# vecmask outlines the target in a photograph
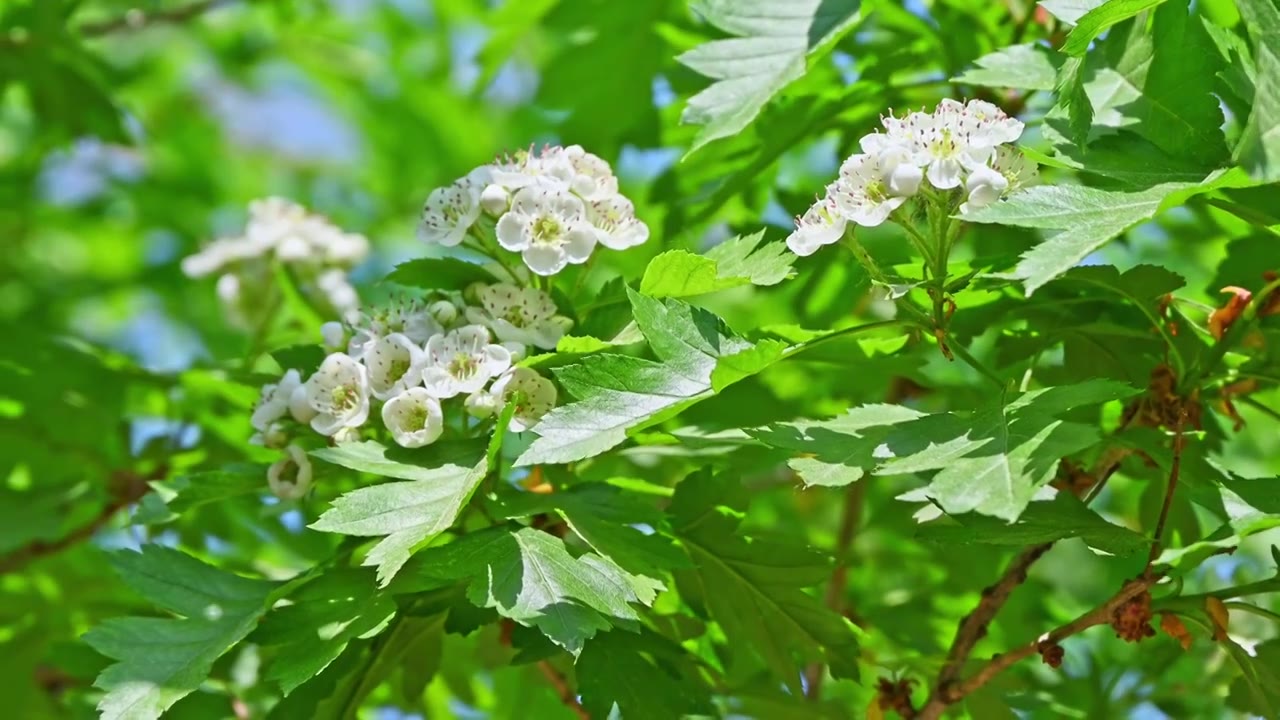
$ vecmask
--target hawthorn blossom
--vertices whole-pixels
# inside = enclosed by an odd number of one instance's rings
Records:
[[[996,105],[982,100],[970,100],[964,107],[961,123],[969,138],[969,142],[975,147],[995,147],[1018,140],[1024,130],[1024,124],[1015,118],[1010,117]]]
[[[786,240],[789,249],[798,256],[810,256],[822,246],[838,242],[845,233],[847,221],[836,206],[834,199],[828,196],[809,208],[804,215],[797,217],[796,222],[797,228]]]
[[[649,229],[647,225],[636,218],[633,202],[621,195],[611,194],[591,201],[586,205],[588,220],[595,229],[597,242],[612,250],[623,250],[645,243],[649,237]]]
[[[897,184],[900,190],[914,192],[916,188],[904,174],[899,172],[900,167],[907,163],[908,155],[906,149],[891,147],[877,155],[857,154],[847,159],[840,169],[840,179],[828,189],[838,211],[848,220],[863,226],[872,227],[882,224],[892,212],[906,202],[910,192],[895,193],[890,187],[892,179],[897,176],[901,179]]]
[[[408,448],[422,447],[434,443],[443,432],[443,415],[439,400],[420,387],[413,387],[390,398],[382,407],[381,416],[384,424],[398,445]]]
[[[481,325],[468,325],[448,333],[434,336],[426,343],[426,366],[422,373],[423,384],[429,394],[440,399],[446,399],[461,394],[470,394],[482,389],[489,380],[507,370],[511,364],[511,353],[507,348],[491,342],[489,330]]]
[[[370,311],[348,313],[348,322],[353,331],[346,353],[358,360],[363,358],[377,340],[391,333],[401,333],[417,344],[425,343],[431,337],[443,331],[442,325],[429,308],[416,299],[394,301],[390,306]]]
[[[365,366],[344,353],[334,353],[327,356],[319,368],[305,383],[307,402],[316,413],[310,422],[312,429],[321,434],[331,436],[346,428],[360,427],[367,419],[370,405],[368,372]]]
[[[557,392],[553,383],[530,368],[514,367],[495,382],[490,392],[497,400],[497,407],[503,407],[514,398],[517,403],[514,414],[508,428],[511,432],[523,432],[536,424],[547,413],[556,406]]]
[[[290,413],[290,401],[294,391],[302,385],[300,374],[296,369],[289,369],[277,383],[266,384],[262,387],[260,399],[253,412],[250,420],[252,427],[260,432],[264,432],[274,423]]]
[[[1036,184],[1040,178],[1036,164],[1028,159],[1019,151],[1009,146],[998,146],[995,152],[995,157],[992,163],[993,168],[1004,176],[1008,182],[1008,187],[1006,195],[1020,189]]]
[[[569,181],[570,189],[585,200],[590,201],[616,196],[618,192],[618,183],[608,162],[597,156],[584,150],[580,145],[571,145],[563,149],[563,156],[572,171]]]
[[[487,167],[480,167],[450,185],[433,190],[425,202],[418,231],[419,238],[426,242],[451,247],[459,245],[481,213],[481,194],[488,181],[489,172]]]
[[[499,341],[525,344],[548,350],[554,349],[561,338],[573,323],[569,318],[557,315],[557,307],[548,294],[536,288],[523,288],[509,284],[501,283],[481,287],[476,293],[481,304],[481,308],[467,307],[466,312],[468,321],[491,329]]]
[[[498,243],[506,250],[520,252],[525,263],[533,272],[544,276],[553,275],[570,263],[580,264],[588,259],[597,241],[595,231],[587,221],[585,207],[581,199],[566,190],[539,186],[529,186],[518,191],[513,197],[511,209],[499,219],[496,228]]]
[[[268,485],[272,493],[283,500],[297,500],[305,496],[312,484],[312,467],[306,452],[296,445],[288,445],[285,456],[271,465],[268,469],[267,475]]]
[[[925,167],[925,175],[933,187],[944,190],[961,186],[964,172],[986,162],[991,155],[992,146],[984,143],[975,145],[971,141],[971,132],[964,114],[964,106],[953,100],[946,99],[941,102],[933,114],[913,113],[909,120],[919,134],[914,145],[913,161],[916,165]]]
[[[376,340],[364,355],[363,361],[368,371],[369,385],[374,397],[383,400],[400,393],[417,384],[421,378],[421,373],[426,363],[426,356],[422,348],[402,333],[391,333]]]

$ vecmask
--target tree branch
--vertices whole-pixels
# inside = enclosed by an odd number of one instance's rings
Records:
[[[151,25],[166,24],[179,24],[196,18],[211,10],[236,2],[238,0],[199,0],[186,5],[163,10],[147,11],[135,8],[115,18],[85,23],[78,27],[80,34],[86,37],[98,37],[122,31],[127,32],[136,31]]]
[[[849,557],[853,540],[859,528],[866,492],[866,482],[856,482],[848,487],[835,546],[835,566],[826,590],[825,599],[826,604],[834,613],[844,614],[844,600],[849,568]],[[806,698],[815,699],[819,697],[824,674],[824,665],[820,663],[812,663],[805,669]]]
[[[1181,458],[1184,440],[1183,427],[1186,416],[1186,408],[1180,406],[1175,424],[1171,463],[1169,477],[1160,512],[1153,535],[1153,541],[1149,554],[1145,570],[1146,574],[1150,574],[1152,566],[1161,551],[1161,547],[1164,530],[1178,482],[1180,473]]]
[[[538,664],[539,668],[556,691],[562,702],[582,720],[590,720],[590,716],[578,700],[576,695],[568,683],[565,677],[546,660],[542,660]]]
[[[984,589],[978,606],[964,618],[959,626],[926,708],[948,695],[977,644],[987,633],[990,623],[1002,608],[1015,588],[1025,582],[1029,569],[1055,544],[1051,541],[1028,547],[1016,556],[999,580],[995,584]],[[1130,452],[1126,449],[1114,448],[1103,453],[1092,473],[1095,482],[1090,484],[1086,502],[1096,497]]]
[[[1137,578],[1127,581],[1118,592],[1103,604],[1070,622],[1004,654],[993,656],[980,670],[967,680],[957,683],[934,695],[917,716],[919,720],[937,720],[948,707],[981,688],[996,676],[1018,662],[1039,652],[1043,646],[1055,645],[1064,639],[1096,625],[1109,624],[1117,609],[1146,591],[1160,579],[1160,574],[1145,573]]]
[[[91,520],[53,541],[38,540],[0,556],[0,576],[19,570],[38,558],[60,552],[91,537],[100,529],[109,523],[118,512],[136,502],[151,489],[147,482],[167,475],[167,467],[163,465],[155,471],[145,476],[128,471],[121,471],[113,474],[112,479],[114,485],[112,498]]]

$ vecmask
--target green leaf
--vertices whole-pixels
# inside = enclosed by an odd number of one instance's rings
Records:
[[[360,488],[341,496],[311,527],[316,530],[355,536],[386,536],[367,553],[363,564],[377,566],[378,585],[385,586],[416,549],[451,527],[488,471],[491,462],[479,444],[468,442],[434,446],[420,450],[388,449],[372,440],[313,451],[313,456],[354,470],[410,481],[388,483]]]
[[[994,204],[965,216],[968,221],[1062,230],[1024,254],[1010,277],[1023,281],[1028,295],[1077,264],[1108,241],[1133,226],[1152,217],[1163,208],[1182,202],[1192,195],[1240,182],[1239,176],[1224,174],[1203,183],[1167,183],[1137,192],[1124,192],[1069,185],[1037,186],[1015,194],[1006,201]]]
[[[1028,90],[1054,90],[1059,69],[1063,64],[1061,59],[1044,46],[1032,43],[1006,47],[978,58],[975,62],[976,66],[953,78],[952,82],[988,87],[1013,88]]]
[[[770,243],[762,245],[764,230],[751,235],[736,237],[718,245],[705,255],[697,255],[684,250],[667,251],[654,258],[647,267],[640,286],[640,292],[655,298],[694,296],[749,284],[760,285],[774,285],[794,275],[792,263],[795,259],[783,243]]]
[[[807,62],[822,56],[853,27],[859,14],[859,0],[700,0],[693,9],[712,25],[739,37],[713,40],[680,55],[678,61],[715,82],[690,99],[681,117],[682,122],[702,125],[690,148],[690,154],[713,140],[735,135],[753,121],[768,102],[784,88],[805,74]]]
[[[1061,21],[1071,24],[1077,23],[1080,19],[1091,11],[1104,4],[1107,0],[1042,0],[1039,4]]]
[[[204,682],[214,661],[253,630],[266,608],[275,584],[228,574],[178,551],[155,545],[144,545],[140,553],[124,552],[114,554],[110,559],[127,585],[160,607],[184,617],[179,619],[131,617],[109,619],[90,630],[83,638],[96,651],[116,661],[99,675],[94,685],[108,691],[97,706],[101,717],[110,720],[153,720]]]
[[[831,420],[782,423],[747,431],[755,438],[772,447],[806,453],[789,461],[789,465],[808,486],[843,486],[859,480],[880,462],[873,453],[883,442],[893,425],[924,417],[923,413],[898,405],[878,404],[861,406]]]
[[[1280,181],[1280,10],[1273,0],[1240,0],[1239,8],[1254,41],[1254,57],[1257,68],[1252,110],[1235,152],[1236,161],[1243,165],[1256,180],[1268,182]]]
[[[1053,109],[1062,108],[1067,115],[1070,138],[1078,146],[1082,147],[1086,144],[1093,120],[1093,105],[1085,89],[1083,68],[1085,63],[1079,58],[1069,58],[1061,67],[1053,89],[1058,98]]]
[[[1094,39],[1111,26],[1161,4],[1166,0],[1110,0],[1091,9],[1076,21],[1076,26],[1068,36],[1060,51],[1068,55],[1083,56]]]
[[[262,493],[266,488],[267,466],[255,464],[230,464],[221,469],[184,475],[164,482],[152,483],[153,492],[145,496],[140,503],[139,512],[133,520],[139,523],[153,523],[168,522],[195,508],[229,499]]]
[[[858,636],[850,623],[801,589],[827,581],[831,566],[826,555],[810,549],[745,535],[739,526],[743,515],[722,503],[728,502],[735,482],[726,476],[713,476],[706,472],[686,478],[677,488],[670,510],[676,535],[682,542],[696,569],[674,573],[681,598],[704,611],[720,625],[735,657],[758,655],[777,678],[799,692],[799,669],[805,662],[826,662],[835,678],[857,678]]]
[[[491,283],[498,282],[498,278],[483,266],[454,258],[447,257],[433,258],[429,257],[410,260],[397,265],[386,277],[384,281],[417,288],[445,291],[451,290],[460,291],[475,283]]]
[[[405,574],[413,588],[413,583],[437,584],[441,581],[468,580],[467,597],[476,606],[496,609],[499,614],[526,626],[537,628],[556,644],[576,656],[582,650],[584,642],[598,632],[618,628],[637,630],[639,617],[631,603],[653,602],[653,584],[631,575],[603,557],[590,553],[575,558],[569,554],[560,538],[532,528],[495,527],[463,536],[451,544],[426,549],[415,557],[411,572]]]
[[[575,666],[583,707],[592,717],[607,718],[615,704],[626,720],[667,720],[694,715],[714,715],[710,689],[681,646],[645,629],[638,636],[616,632],[601,633],[588,641]]]
[[[1024,393],[1004,403],[1001,407],[967,413],[947,413],[931,416],[896,426],[884,445],[892,457],[875,470],[875,475],[898,475],[937,471],[922,494],[935,500],[950,515],[974,511],[1014,522],[1039,490],[1054,477],[1059,459],[1092,447],[1100,437],[1095,426],[1057,419],[1068,411],[1134,395],[1138,391],[1127,385],[1105,380],[1091,380],[1076,385],[1060,386]]]
[[[268,667],[267,678],[279,683],[285,696],[323,671],[346,649],[352,640],[370,637],[382,631],[395,613],[397,607],[388,597],[377,592],[368,571],[342,569],[328,572],[289,597],[290,604],[277,607],[267,614],[249,640],[274,649],[274,656]]]
[[[721,387],[759,370],[780,356],[780,348],[771,342],[750,355],[757,346],[731,333],[719,318],[706,311],[672,299],[662,301],[628,290],[638,326],[661,362],[618,355],[600,354],[583,363],[556,369],[557,379],[578,401],[559,407],[544,417],[532,431],[539,436],[517,460],[517,465],[564,463],[591,457],[623,443],[630,433],[671,416],[716,392],[713,380]],[[720,360],[743,353],[722,365]]]
[[[963,514],[921,525],[916,532],[918,537],[941,544],[985,544],[1016,547],[1078,537],[1094,548],[1116,555],[1133,555],[1144,551],[1151,545],[1148,538],[1127,528],[1108,522],[1070,493],[1060,492],[1050,501],[1032,502],[1014,523],[1005,523],[996,518],[975,514]]]
[[[1222,644],[1226,647],[1228,654],[1241,670],[1241,677],[1232,682],[1227,702],[1231,707],[1257,717],[1275,717],[1280,715],[1280,669],[1280,641],[1273,639],[1256,645],[1252,654],[1232,640],[1227,638]]]

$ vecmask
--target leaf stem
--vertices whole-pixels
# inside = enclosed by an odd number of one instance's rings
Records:
[[[1168,481],[1156,526],[1153,535],[1153,541],[1149,554],[1144,574],[1148,576],[1152,573],[1152,566],[1161,551],[1162,539],[1167,519],[1178,482],[1180,473],[1181,458],[1184,440],[1183,429],[1186,416],[1186,408],[1180,408],[1175,424],[1171,463]]]
[[[590,715],[581,704],[566,679],[549,661],[544,659],[538,663],[538,667],[548,681],[556,691],[563,704],[573,712],[581,720],[590,720]]]

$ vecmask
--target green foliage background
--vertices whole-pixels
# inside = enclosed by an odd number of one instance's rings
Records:
[[[1131,646],[1103,627],[1068,638],[1061,670],[1031,658],[949,708],[954,717],[1280,717],[1279,580],[1271,547],[1280,515],[1280,317],[1244,318],[1220,341],[1203,329],[1225,285],[1261,291],[1280,251],[1280,11],[1273,0],[1063,1],[707,0],[303,1],[9,0],[0,5],[0,565],[0,690],[20,718],[281,717],[573,718],[714,716],[855,718],[878,714],[876,679],[913,678],[922,708],[959,624],[1022,547],[1056,540],[976,645],[974,661],[1025,643],[1103,602],[1142,570],[1172,463],[1172,426],[1128,428],[1121,414],[1143,395],[1157,366],[1172,367],[1178,392],[1204,408],[1199,427],[1188,427],[1161,563],[1173,579],[1155,590],[1156,607],[1182,616],[1195,640],[1187,651],[1164,632]],[[288,306],[263,337],[249,338],[226,323],[210,283],[184,278],[177,262],[210,238],[239,231],[249,199],[289,196],[370,237],[376,252],[355,276],[367,301],[386,294],[380,279],[402,261],[440,254],[413,239],[425,195],[499,153],[545,141],[577,142],[610,161],[655,238],[630,252],[607,254],[573,305],[578,335],[607,338],[633,318],[648,345],[582,344],[546,361],[579,404],[535,433],[389,459],[377,446],[320,451],[316,492],[301,504],[264,503],[267,453],[247,443],[258,386],[280,370],[260,349],[315,344],[321,317]],[[891,306],[855,259],[837,247],[798,260],[781,249],[792,220],[888,109],[931,107],[943,97],[991,99],[1029,123],[1021,145],[1042,164],[1047,184],[978,213],[948,267],[957,307],[948,339],[995,377],[943,357],[930,333],[886,322]],[[455,518],[430,499],[404,526],[367,526],[350,494],[395,506],[423,487],[457,487],[463,503],[485,475],[535,463],[557,493],[479,492],[448,535],[424,527]],[[701,383],[634,416],[608,394],[641,391],[619,369],[615,388],[584,368],[636,367],[636,356]],[[1097,467],[1120,448],[1128,453],[1096,501],[1027,502],[1065,467]],[[908,276],[918,264],[903,233],[887,225],[858,234],[883,268]],[[361,563],[370,545],[397,531],[412,559],[380,577]],[[1228,599],[1231,640],[1214,642],[1203,593]],[[1222,405],[1224,386],[1254,382],[1234,403],[1242,428]],[[570,437],[553,422],[563,417],[608,431]],[[447,264],[398,270],[444,283]]]

